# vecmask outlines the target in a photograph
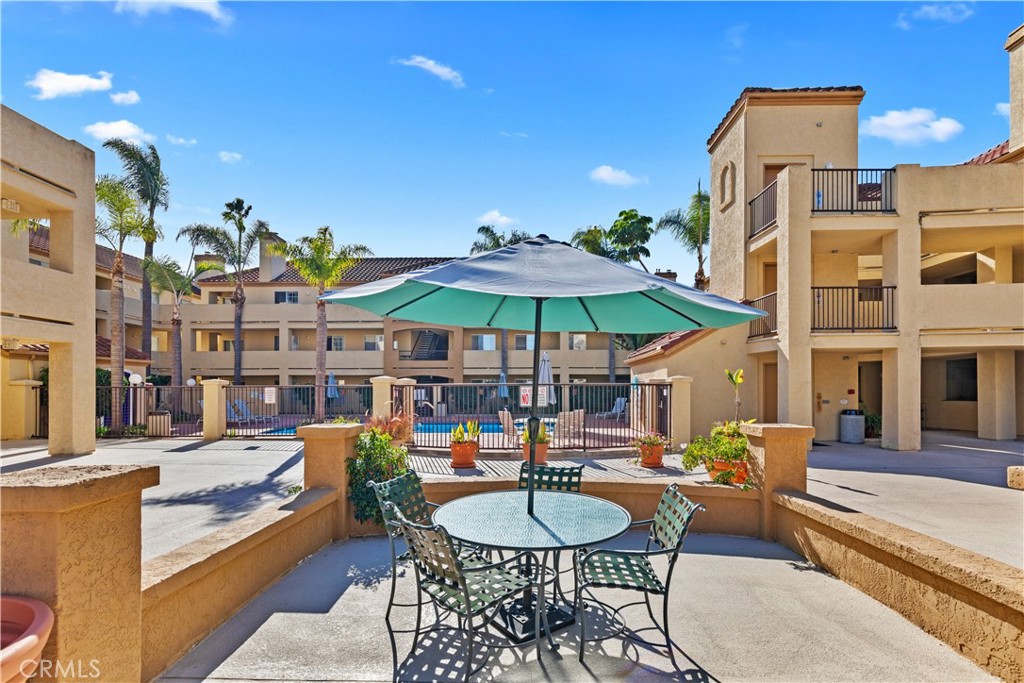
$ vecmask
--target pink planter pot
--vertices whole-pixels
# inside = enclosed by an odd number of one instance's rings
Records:
[[[53,611],[45,604],[35,599],[12,596],[0,596],[0,659],[0,683],[23,683],[36,671],[42,651],[49,637],[54,621]]]

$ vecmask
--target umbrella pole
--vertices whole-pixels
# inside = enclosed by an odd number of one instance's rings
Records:
[[[540,420],[537,415],[539,383],[539,372],[541,353],[541,330],[543,298],[535,298],[536,307],[535,312],[535,325],[532,386],[531,397],[531,414],[527,424],[527,430],[529,441],[528,494],[528,512],[529,516],[534,516],[534,481],[536,450],[536,441],[539,431]]]

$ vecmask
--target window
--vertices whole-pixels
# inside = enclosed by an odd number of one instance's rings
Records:
[[[480,351],[492,351],[496,349],[496,334],[473,334],[471,337],[471,350]]]
[[[43,266],[44,264],[42,261],[34,258],[29,258],[29,263],[33,265],[39,266]]]
[[[280,339],[279,335],[274,335],[273,340],[273,350],[275,351],[279,351],[280,349]]]
[[[234,340],[224,339],[222,342],[222,350],[227,352],[228,351],[234,351]],[[244,351],[244,341],[243,339],[239,348]]]
[[[516,334],[514,341],[514,350],[523,350],[530,351],[534,350],[534,334]]]
[[[950,360],[946,362],[946,401],[977,401],[977,358]]]
[[[344,351],[344,336],[327,335],[326,350],[331,351]]]
[[[574,333],[569,333],[569,349],[575,351],[585,351],[587,348],[587,339],[586,334]]]
[[[298,291],[275,291],[275,304],[279,304],[283,303],[294,304],[298,303]]]
[[[382,351],[384,347],[384,335],[364,335],[364,350],[369,351]]]

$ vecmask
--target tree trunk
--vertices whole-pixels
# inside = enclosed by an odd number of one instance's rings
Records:
[[[234,318],[234,365],[233,384],[238,385],[242,385],[242,318],[245,302],[245,297],[244,288],[240,279],[242,273],[238,273],[238,279],[236,283],[234,294],[235,303]]]
[[[174,304],[171,323],[172,329],[170,342],[172,359],[171,364],[172,421],[179,419],[182,412],[183,400],[183,383],[181,330],[182,326],[179,304]]]
[[[120,251],[116,251],[111,271],[112,278],[111,297],[111,313],[112,317],[110,333],[111,343],[111,356],[110,360],[111,374],[111,422],[110,427],[111,433],[116,435],[121,432],[122,424],[122,407],[125,394],[123,386],[124,382],[125,334],[124,307],[124,270],[123,255]]]
[[[500,371],[504,374],[506,383],[508,381],[509,359],[509,349],[508,345],[509,337],[509,330],[504,328],[501,331],[501,342]],[[535,345],[540,343],[540,339],[535,339],[534,341]]]
[[[152,287],[148,275],[143,271],[141,295],[142,299],[142,340],[141,349],[146,356],[151,358],[152,348]],[[154,248],[154,241],[145,241],[144,256],[148,259],[153,258]],[[148,377],[151,370],[148,364],[144,373]],[[153,211],[150,211],[150,225],[154,222]]]
[[[326,316],[326,302],[318,298],[316,303],[317,311],[316,337],[315,382],[315,396],[314,421],[318,423],[323,422],[325,418],[325,388],[327,321]],[[319,291],[319,297],[324,295],[324,287],[320,286]]]
[[[608,333],[608,364],[609,382],[613,384],[616,380],[616,369],[615,346],[615,335],[612,333]]]

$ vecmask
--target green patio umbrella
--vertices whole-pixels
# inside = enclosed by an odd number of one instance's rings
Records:
[[[383,316],[392,316],[412,321],[455,326],[534,330],[532,406],[528,426],[530,449],[528,484],[528,512],[533,515],[535,442],[540,420],[536,416],[541,347],[539,341],[543,331],[591,331],[614,333],[661,333],[678,330],[725,327],[749,321],[765,314],[740,303],[682,285],[611,260],[584,252],[567,244],[541,236],[510,246],[324,295],[325,301],[355,306]]]

